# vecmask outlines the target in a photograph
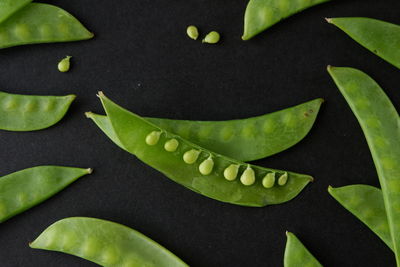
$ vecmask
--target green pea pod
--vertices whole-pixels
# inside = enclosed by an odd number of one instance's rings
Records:
[[[154,266],[163,267],[188,267],[185,263],[172,253],[154,241],[142,234],[126,226],[109,221],[94,218],[78,217],[73,217],[60,220],[49,226],[34,242],[30,243],[31,248],[56,251],[65,253],[80,257],[106,267]]]
[[[58,7],[46,4],[32,3],[15,13],[0,25],[0,48],[4,48],[21,45],[43,43],[65,42],[72,41],[84,40],[92,38],[93,34],[86,29],[79,21],[70,14]]]
[[[22,95],[11,94],[3,92],[0,92],[0,130],[19,131],[30,131],[39,130],[50,127],[60,121],[65,115],[76,96],[74,95],[60,96],[44,96]]]
[[[44,201],[57,193],[82,176],[86,175],[91,173],[92,169],[87,169],[53,166],[38,166],[13,173],[0,178],[0,222],[3,222],[12,217]]]
[[[287,240],[284,257],[284,267],[297,267],[301,266],[314,267],[322,267],[322,266],[294,234],[290,232],[286,232]]]
[[[331,18],[327,19],[328,22],[336,26],[346,33],[357,42],[375,54],[400,69],[400,51],[399,47],[400,41],[400,26],[398,25],[370,18],[356,17],[349,17],[347,18]]]
[[[122,108],[107,98],[100,91],[99,96],[112,126],[114,132],[123,148],[147,164],[161,172],[174,181],[196,192],[217,200],[238,205],[260,207],[272,204],[279,204],[290,200],[300,193],[305,186],[312,180],[311,176],[253,166],[218,154],[205,149],[190,142],[155,125],[143,118]],[[266,178],[268,173],[277,178],[277,183],[270,183],[271,175]],[[268,183],[262,183],[267,178]]]
[[[13,14],[27,5],[33,1],[31,0],[1,0],[0,3],[0,23],[4,21],[10,17]]]
[[[245,12],[244,23],[244,32],[242,38],[244,40],[248,40],[282,20],[286,18],[304,10],[313,6],[330,1],[328,0],[261,0],[250,0],[248,4]]]
[[[199,121],[177,120],[154,118],[145,118],[150,122],[170,132],[178,135],[200,146],[226,156],[231,157],[244,162],[257,160],[283,151],[294,145],[304,138],[311,129],[315,121],[322,103],[323,99],[319,98],[296,106],[261,116],[238,120],[218,121]],[[92,119],[103,131],[104,133],[118,145],[122,147],[111,127],[108,118],[102,115],[90,113],[85,114]]]
[[[397,264],[400,266],[400,182],[400,118],[395,108],[388,97],[377,83],[366,74],[356,69],[346,68],[328,67],[329,72],[336,84],[348,103],[359,122],[362,128],[371,152],[377,171],[383,195],[385,209],[387,214],[388,222],[393,243],[393,249],[396,255]]]
[[[333,197],[344,207],[372,230],[387,246],[393,250],[393,243],[391,237],[390,231],[381,190],[375,187],[367,185],[351,185],[338,188],[329,187],[328,191],[332,197]]]

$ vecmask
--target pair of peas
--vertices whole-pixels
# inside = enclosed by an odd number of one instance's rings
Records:
[[[215,31],[210,31],[212,32],[208,33],[202,41],[204,43],[214,44],[219,42],[220,38],[220,34],[219,33]],[[199,32],[197,27],[193,25],[191,25],[187,27],[187,35],[192,39],[196,41],[199,35]]]

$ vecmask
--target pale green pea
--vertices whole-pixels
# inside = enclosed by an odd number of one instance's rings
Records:
[[[231,165],[227,167],[224,171],[224,176],[226,180],[231,181],[235,180],[238,174],[239,169],[239,165],[235,164],[231,164]]]
[[[212,32],[208,33],[202,41],[204,43],[214,44],[219,42],[220,38],[220,34],[219,33],[215,31],[210,31]]]
[[[58,70],[61,72],[68,72],[70,68],[70,62],[71,56],[66,56],[65,58],[61,60],[58,64]]]
[[[281,186],[284,186],[287,182],[288,178],[288,174],[286,172],[280,176],[278,180],[278,184]]]
[[[244,185],[249,186],[253,184],[254,184],[255,180],[255,173],[253,169],[249,166],[248,166],[241,176],[240,179],[240,180]]]
[[[199,166],[199,170],[202,175],[209,175],[212,171],[214,166],[214,162],[212,158],[211,159],[211,155],[210,157],[202,162]]]
[[[167,141],[164,146],[164,149],[169,152],[175,152],[177,149],[179,145],[179,141],[174,138],[172,139]]]
[[[187,27],[187,31],[186,31],[188,36],[192,39],[194,40],[198,40],[197,39],[199,35],[199,33],[197,27],[193,25],[191,25]]]
[[[188,164],[192,164],[196,162],[200,153],[200,151],[193,149],[190,150],[184,153],[183,158],[184,162]]]
[[[154,131],[150,133],[146,136],[146,144],[151,145],[149,146],[153,146],[157,144],[159,140],[161,133],[160,131]]]
[[[267,174],[266,175],[263,179],[262,181],[262,185],[266,188],[272,188],[274,186],[275,180],[275,173],[272,172]]]

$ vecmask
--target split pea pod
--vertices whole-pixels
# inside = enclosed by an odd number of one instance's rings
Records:
[[[55,166],[39,166],[12,173],[0,178],[0,223],[44,201],[57,193],[82,176],[86,175],[91,173],[92,169],[86,169]]]
[[[0,91],[0,130],[19,131],[32,131],[47,128],[57,123],[63,118],[72,102],[75,98],[75,95],[59,96],[44,96],[22,95],[11,94]]]
[[[400,265],[400,178],[400,120],[399,115],[390,100],[379,85],[371,78],[366,74],[357,69],[349,68],[327,67],[330,74],[358,120],[364,133],[372,155],[378,175],[383,195],[384,203],[393,244],[393,249],[396,255],[397,264]]]
[[[245,119],[222,121],[200,121],[178,120],[155,118],[146,118],[146,120],[164,129],[169,132],[176,134],[200,146],[226,156],[234,158],[240,161],[252,161],[270,156],[285,150],[301,141],[310,131],[315,121],[322,103],[323,99],[319,98],[305,103],[275,112],[255,117]],[[121,147],[120,142],[112,131],[109,120],[106,116],[90,113],[86,115],[91,118],[103,131],[108,137]]]
[[[61,252],[80,257],[106,267],[132,267],[141,266],[145,267],[149,266],[168,267],[188,267],[185,263],[165,248],[144,235],[126,226],[109,221],[94,218],[76,217],[66,218],[56,222],[47,228],[34,242],[30,243],[31,248],[55,251]]]
[[[248,40],[282,20],[290,16],[316,5],[329,1],[330,0],[250,0],[248,4],[245,12],[244,23],[244,32],[242,38],[244,40]]]
[[[383,21],[370,18],[356,17],[346,17],[344,18],[331,18],[327,19],[328,22],[336,26],[350,36],[350,37],[373,53],[390,63],[400,69],[400,51],[399,47],[400,41],[400,25],[390,23]]]
[[[27,5],[33,1],[31,0],[2,0],[0,3],[0,23],[4,21],[10,17],[13,14]]]
[[[173,134],[141,117],[122,108],[106,97],[100,91],[99,95],[114,132],[123,148],[150,166],[158,170],[174,181],[200,194],[217,200],[238,205],[260,207],[268,205],[282,203],[290,200],[300,193],[305,186],[312,180],[311,176],[256,166],[247,164],[216,153],[194,144],[177,135]],[[268,188],[263,186],[263,180],[267,179],[268,173],[274,173],[277,180],[274,184],[268,183]],[[165,143],[174,139],[178,145],[174,151],[165,150]]]
[[[284,267],[297,267],[301,266],[314,267],[323,267],[318,261],[308,250],[294,234],[290,232],[286,232],[287,240],[284,256]]]

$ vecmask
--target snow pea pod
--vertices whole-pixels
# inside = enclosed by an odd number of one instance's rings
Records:
[[[22,95],[11,94],[0,91],[0,129],[12,131],[32,131],[47,128],[55,124],[63,118],[72,102],[75,98],[75,95],[59,96],[44,96]]]
[[[393,243],[391,237],[388,221],[381,190],[375,187],[367,185],[351,185],[338,188],[329,187],[328,191],[332,197],[333,197],[344,207],[372,230],[387,246],[393,250]]]
[[[1,1],[0,2],[0,23],[4,21],[8,18],[13,14],[33,1],[31,0],[3,0]]]
[[[284,267],[297,267],[301,266],[314,267],[323,267],[308,250],[294,234],[290,232],[286,232],[287,240],[284,256]]]
[[[70,14],[60,8],[47,4],[35,3],[31,3],[16,12],[10,17],[2,23],[0,25],[0,48],[4,48],[21,45],[43,43],[64,42],[90,39],[94,35],[86,29],[79,21]]]
[[[145,118],[150,122],[170,132],[178,135],[200,146],[226,156],[231,157],[244,162],[260,159],[283,151],[294,145],[304,138],[311,129],[315,121],[322,103],[323,99],[319,98],[299,105],[272,113],[246,119],[222,121],[200,121],[178,120],[155,118]],[[87,116],[91,118],[115,143],[121,147],[120,143],[116,136],[112,131],[109,120],[104,116],[91,113],[87,113]]]
[[[383,195],[384,203],[393,244],[393,249],[396,255],[397,264],[400,265],[400,175],[400,118],[395,108],[380,86],[371,78],[366,74],[356,69],[350,68],[327,67],[329,72],[347,102],[360,123],[370,149],[377,171]]]
[[[126,226],[109,221],[94,218],[78,217],[70,217],[56,222],[47,228],[34,242],[30,243],[31,248],[48,250],[61,252],[80,257],[106,267],[132,267],[136,266],[151,267],[159,266],[160,267],[188,267],[185,263],[165,248],[144,235]]]
[[[330,1],[328,0],[250,0],[248,4],[245,12],[244,23],[244,32],[242,38],[244,40],[248,40],[282,20],[288,17],[304,10],[313,6]]]
[[[106,97],[100,91],[99,95],[114,132],[123,148],[150,166],[158,170],[174,181],[200,194],[217,200],[238,205],[260,207],[268,205],[282,203],[290,200],[300,193],[305,186],[312,180],[311,176],[293,173],[279,170],[269,169],[247,164],[221,155],[196,145],[177,135],[173,134],[141,117],[122,108]],[[267,187],[263,186],[263,179],[271,179],[269,174],[273,174],[277,179],[277,183],[267,183]],[[172,151],[166,148],[166,143],[172,140],[177,145]]]
[[[44,201],[57,193],[82,176],[92,173],[92,169],[86,169],[55,166],[39,166],[31,168],[25,169],[5,176],[0,179],[0,223]]]
[[[346,17],[344,18],[331,18],[327,19],[328,22],[336,26],[347,34],[358,43],[366,48],[370,51],[400,69],[400,51],[399,47],[400,41],[400,26],[398,25],[379,20],[369,18],[357,17]]]

